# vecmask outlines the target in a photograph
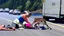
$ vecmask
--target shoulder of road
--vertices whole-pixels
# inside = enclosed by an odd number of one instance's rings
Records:
[[[58,23],[54,23],[46,21],[48,23],[46,24],[51,24],[57,26],[64,28],[64,23],[63,25]]]

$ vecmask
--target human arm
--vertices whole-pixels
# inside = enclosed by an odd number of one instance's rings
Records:
[[[26,22],[29,23],[30,23],[28,20],[28,18],[25,14],[23,17]]]

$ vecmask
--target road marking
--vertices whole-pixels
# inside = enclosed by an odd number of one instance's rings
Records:
[[[53,24],[58,26],[64,28],[64,26],[57,24]]]
[[[47,23],[58,26],[64,28],[64,26],[56,23],[52,23],[47,21]]]
[[[6,19],[7,18],[0,17],[2,19],[12,22],[12,20]]]

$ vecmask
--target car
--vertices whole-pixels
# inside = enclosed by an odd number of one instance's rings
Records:
[[[13,11],[13,15],[20,15],[20,11],[16,9]]]
[[[5,8],[4,11],[5,12],[9,12],[9,8]]]
[[[0,12],[3,12],[3,8],[0,8]]]
[[[9,14],[13,14],[13,10],[14,11],[12,8],[10,11],[9,9]]]

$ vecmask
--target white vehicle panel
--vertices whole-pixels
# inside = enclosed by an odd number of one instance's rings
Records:
[[[62,0],[62,2],[61,13],[62,14],[64,15],[64,0]]]
[[[59,18],[59,14],[60,6],[60,0],[46,0],[43,4],[43,16],[47,16]]]

